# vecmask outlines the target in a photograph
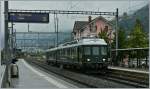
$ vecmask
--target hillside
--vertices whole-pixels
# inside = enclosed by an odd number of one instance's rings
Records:
[[[149,33],[149,6],[147,5],[142,8],[134,12],[135,13],[131,15],[125,14],[124,15],[119,17],[119,27],[123,27],[125,30],[127,34],[133,29],[136,19],[139,19],[141,22],[143,26],[144,30],[144,32]],[[114,21],[111,22],[114,23]]]

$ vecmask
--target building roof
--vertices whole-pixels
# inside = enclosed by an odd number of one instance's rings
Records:
[[[73,31],[80,30],[83,26],[88,25],[88,21],[75,21],[75,22],[74,26]]]
[[[84,28],[89,24],[91,24],[96,21],[98,20],[102,20],[109,25],[112,26],[112,24],[107,20],[103,17],[101,16],[99,16],[94,19],[89,23],[88,21],[75,21],[74,28],[73,27],[73,32],[79,30],[83,29]]]
[[[89,24],[90,24],[98,20],[102,20],[103,21],[109,25],[112,26],[112,25],[108,20],[101,16],[99,16],[97,17],[90,22]]]

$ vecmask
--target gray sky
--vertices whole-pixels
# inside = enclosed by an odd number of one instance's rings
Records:
[[[9,9],[34,9],[39,10],[37,9],[46,10],[76,10],[87,11],[85,10],[92,11],[103,11],[107,12],[108,11],[112,11],[112,12],[116,11],[116,8],[119,8],[119,15],[122,15],[123,12],[133,13],[136,10],[142,7],[147,4],[148,4],[148,0],[115,0],[117,1],[113,0],[114,1],[109,0],[105,1],[106,0],[98,1],[78,1],[44,1],[40,0],[42,1],[10,1],[9,4]],[[66,30],[72,31],[74,23],[74,21],[80,20],[84,20],[86,21],[88,20],[87,15],[58,15],[59,19],[59,31],[68,31]],[[46,31],[44,32],[50,31],[54,31],[53,16],[54,15],[50,15],[50,23],[46,24],[37,24],[31,23],[30,26],[30,30],[33,31]],[[27,23],[15,23],[14,27],[18,32],[23,31],[23,32],[27,31]],[[3,34],[4,30],[3,29],[4,25],[3,22],[1,22],[1,40],[3,40]],[[3,21],[3,1],[1,1],[1,21]],[[106,19],[108,19],[113,18],[107,16]],[[93,20],[94,18],[96,16],[93,16]]]

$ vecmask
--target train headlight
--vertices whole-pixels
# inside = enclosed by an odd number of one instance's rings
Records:
[[[90,59],[87,59],[87,61],[90,61]]]
[[[104,62],[106,59],[103,59]]]

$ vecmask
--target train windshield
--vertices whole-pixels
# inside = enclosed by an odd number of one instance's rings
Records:
[[[91,48],[89,47],[84,47],[84,54],[87,55],[91,55]]]
[[[98,47],[94,47],[90,46],[88,47],[84,47],[84,55],[95,55],[96,56],[100,54],[99,48],[101,47],[96,46]]]
[[[92,47],[92,51],[93,55],[99,55],[99,47]]]
[[[101,55],[107,55],[107,47],[106,46],[102,46],[101,49]]]
[[[87,47],[84,47],[84,55],[91,55],[95,56],[102,55],[107,55],[107,46],[91,46]]]

